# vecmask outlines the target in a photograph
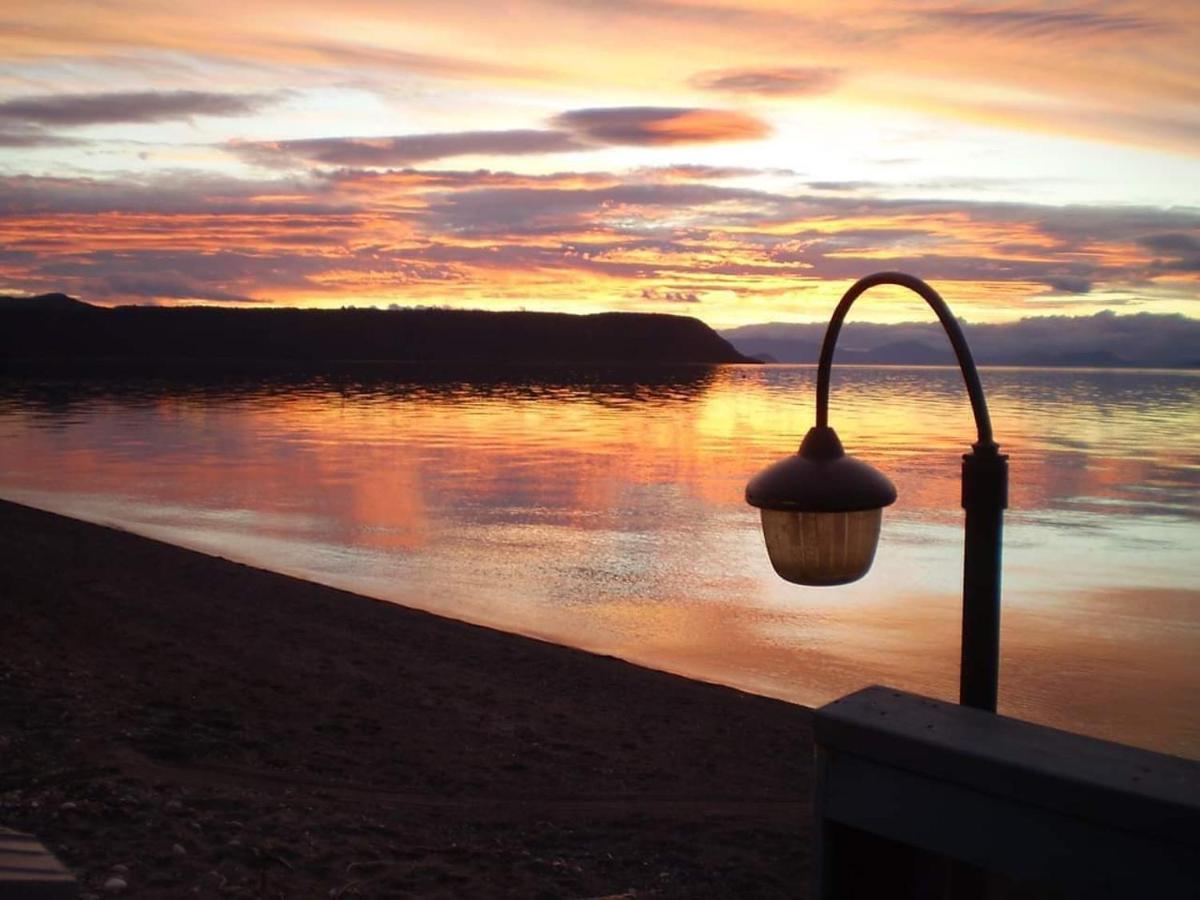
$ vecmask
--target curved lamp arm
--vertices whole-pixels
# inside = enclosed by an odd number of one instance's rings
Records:
[[[844,320],[850,308],[860,295],[872,287],[885,284],[906,287],[921,296],[935,312],[950,340],[966,385],[979,437],[974,449],[986,452],[998,449],[993,437],[989,413],[977,369],[960,326],[942,297],[923,280],[900,272],[880,272],[861,278],[843,296],[832,316],[825,335],[820,355],[817,378],[816,423],[818,427],[827,427],[831,369],[835,346]]]
[[[848,311],[857,298],[871,287],[887,284],[909,288],[923,298],[936,313],[952,345],[968,392],[979,437],[972,452],[964,455],[962,470],[962,504],[965,511],[964,571],[960,703],[992,712],[996,711],[999,659],[1001,549],[1003,512],[1007,505],[1007,457],[998,452],[979,375],[959,324],[940,295],[921,279],[900,272],[881,272],[861,278],[844,295],[831,318],[821,350],[817,380],[816,426],[828,430],[828,408],[831,368],[836,341]]]

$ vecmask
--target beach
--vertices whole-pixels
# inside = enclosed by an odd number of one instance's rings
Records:
[[[0,504],[0,825],[34,833],[78,875],[84,893],[138,897],[806,897],[812,764],[810,713],[805,708],[630,665],[626,662],[438,617],[18,505]]]

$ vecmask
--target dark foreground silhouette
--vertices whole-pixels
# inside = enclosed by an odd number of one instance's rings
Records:
[[[739,897],[806,896],[811,777],[810,713],[802,708],[632,666],[619,661],[452,621],[236,564],[123,533],[0,502],[0,823],[38,835],[96,893],[117,872],[133,897]]]
[[[77,365],[85,361],[183,366],[199,364],[215,368],[256,364],[283,367],[321,362],[384,361],[388,362],[702,364],[751,362],[705,324],[691,317],[635,313],[607,313],[585,316],[549,313],[465,311],[434,309],[379,310],[369,309],[324,310],[119,307],[111,309],[91,306],[58,293],[31,298],[0,298],[0,363],[11,365],[36,361]]]

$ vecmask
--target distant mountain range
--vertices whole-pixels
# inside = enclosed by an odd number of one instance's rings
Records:
[[[1144,313],[1121,315],[1106,311],[1083,317],[1055,316],[1030,317],[1006,324],[961,324],[975,360],[981,365],[1061,367],[1137,367],[1200,368],[1200,320],[1178,315]],[[888,325],[848,322],[840,333],[835,358],[837,362],[884,365],[954,365],[953,352],[937,321]],[[827,324],[768,323],[724,330],[720,333],[742,353],[764,361],[816,363]]]
[[[704,364],[754,362],[816,363],[827,324],[764,323],[715,332],[695,317],[620,312],[589,315],[420,309],[379,310],[371,309],[312,310],[261,308],[94,306],[59,292],[32,297],[0,297],[0,366],[31,362],[60,364],[89,362],[196,364],[214,366],[361,361],[507,363]],[[1147,367],[1200,368],[1200,320],[1177,315],[1143,313],[1123,315],[1105,311],[1086,317],[1040,316],[1003,324],[962,324],[976,361],[982,365],[1065,367]],[[844,327],[837,344],[837,362],[882,365],[953,365],[954,357],[944,333],[936,322],[882,324],[849,322]]]
[[[699,319],[673,315],[622,313],[587,315],[423,309],[380,310],[372,309],[309,310],[278,308],[158,307],[97,307],[58,293],[26,298],[0,297],[0,366],[11,370],[29,364],[77,367],[93,363],[162,368],[183,366],[273,368],[334,362],[436,362],[501,364],[592,363],[631,365],[753,363]]]

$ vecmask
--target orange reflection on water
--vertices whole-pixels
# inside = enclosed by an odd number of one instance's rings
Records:
[[[831,419],[849,449],[882,467],[898,485],[901,499],[887,512],[876,566],[865,580],[840,589],[803,589],[778,581],[767,562],[754,514],[741,499],[746,478],[796,445],[812,421],[812,370],[801,367],[731,367],[654,373],[581,373],[392,375],[195,383],[7,383],[0,399],[0,432],[8,452],[0,495],[380,597],[812,705],[879,680],[952,699],[956,692],[961,564],[960,458],[974,431],[956,370],[840,368],[835,374]],[[1200,374],[992,371],[984,373],[998,438],[1011,457],[1012,491],[1006,531],[1003,708],[1013,714],[1144,745],[1200,756],[1200,695],[1188,663],[1200,650],[1200,581],[1193,554],[1200,537],[1200,454],[1189,442],[1200,427]]]

